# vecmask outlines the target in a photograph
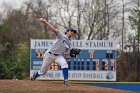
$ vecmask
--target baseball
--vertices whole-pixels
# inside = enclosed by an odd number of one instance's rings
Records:
[[[43,19],[44,18],[40,18],[39,21],[42,21]]]

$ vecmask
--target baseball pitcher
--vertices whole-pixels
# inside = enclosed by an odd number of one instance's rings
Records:
[[[31,80],[34,80],[41,75],[45,74],[46,73],[48,69],[47,69],[51,64],[51,62],[55,61],[57,64],[61,66],[64,78],[64,85],[68,86],[69,85],[68,78],[68,65],[65,59],[68,58],[70,58],[70,54],[71,48],[70,38],[74,36],[77,32],[78,31],[73,28],[70,28],[66,30],[65,34],[64,34],[60,31],[55,28],[48,22],[43,18],[40,18],[40,22],[44,23],[56,36],[56,40],[45,53],[44,56],[43,62],[41,67],[39,71],[35,72],[31,78]],[[66,52],[66,54],[64,59],[62,55],[63,52]]]

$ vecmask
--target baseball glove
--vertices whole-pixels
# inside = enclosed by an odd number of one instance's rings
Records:
[[[73,47],[70,51],[70,56],[72,57],[76,57],[76,55],[78,55],[80,53],[81,49],[73,49]]]

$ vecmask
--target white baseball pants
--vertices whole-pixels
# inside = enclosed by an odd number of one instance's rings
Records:
[[[68,68],[68,65],[64,57],[61,55],[56,56],[52,54],[48,53],[48,51],[46,51],[44,55],[43,63],[42,64],[41,68],[38,72],[39,75],[43,75],[43,74],[47,73],[48,68],[51,64],[52,61],[53,63],[53,61],[57,63],[57,64],[61,66],[61,69],[66,68]]]

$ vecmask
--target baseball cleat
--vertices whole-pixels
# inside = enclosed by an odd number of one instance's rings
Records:
[[[70,86],[69,82],[70,81],[66,80],[64,81],[64,85],[68,87],[69,86]]]
[[[34,80],[39,76],[40,76],[38,73],[37,71],[36,74],[35,72],[31,78],[32,82]]]
[[[31,81],[34,81],[36,79],[33,77],[31,77]]]
[[[31,78],[31,82],[32,81],[36,79],[35,74],[35,72]]]

